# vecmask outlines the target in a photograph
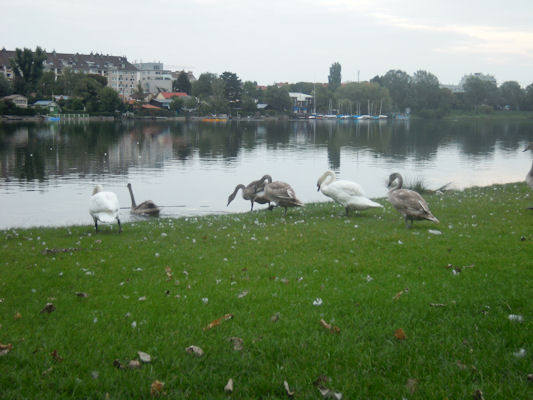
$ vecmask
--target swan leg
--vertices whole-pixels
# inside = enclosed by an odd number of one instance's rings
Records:
[[[349,207],[345,207],[346,212],[346,216],[349,216]]]
[[[119,229],[119,233],[123,232],[122,231],[121,223],[119,218],[118,217],[117,215],[117,219],[116,217],[118,223]]]
[[[253,211],[254,202],[255,201],[251,200],[251,207],[250,211]]]
[[[286,216],[287,212],[287,208],[285,205],[284,209],[285,207],[284,216]]]
[[[94,218],[94,223],[96,232],[98,232],[98,227],[97,220],[98,219]]]
[[[413,224],[413,220],[411,219],[407,216],[405,216],[405,221],[407,229],[410,229],[411,228]],[[410,226],[409,224],[409,219],[411,222]]]

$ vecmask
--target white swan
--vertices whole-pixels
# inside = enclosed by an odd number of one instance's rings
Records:
[[[345,180],[336,180],[335,173],[332,171],[328,170],[319,177],[317,184],[317,191],[321,191],[325,195],[329,197],[346,208],[346,215],[349,215],[349,210],[364,210],[370,208],[382,208],[382,205],[367,198],[365,193],[361,186],[358,183]]]
[[[131,212],[137,214],[142,214],[151,216],[158,217],[160,213],[160,210],[154,202],[150,200],[145,201],[138,205],[136,204],[132,189],[131,183],[128,183],[127,186],[130,194],[132,206],[131,204]]]
[[[531,168],[526,176],[525,180],[528,186],[532,189],[533,189],[533,162]],[[530,142],[527,147],[523,150],[524,152],[528,150],[533,150],[533,142]]]
[[[265,185],[264,190],[264,195],[267,200],[274,203],[278,206],[284,207],[285,211],[284,215],[286,215],[288,207],[299,207],[304,206],[304,203],[297,199],[294,191],[291,186],[287,183],[279,181],[274,181]]]
[[[403,179],[399,173],[394,173],[389,176],[388,188],[390,189],[388,192],[388,198],[391,204],[404,216],[407,228],[410,227],[408,223],[410,219],[412,227],[413,220],[420,220],[424,219],[439,223],[439,221],[430,211],[427,203],[418,192],[407,189],[402,189]],[[393,185],[396,180],[397,184]]]
[[[119,228],[119,234],[122,230],[120,220],[118,214],[120,208],[118,199],[115,193],[111,192],[103,191],[103,187],[100,185],[96,185],[89,203],[89,212],[94,221],[96,231],[98,231],[98,222],[105,223],[111,223],[115,220],[117,221]]]
[[[251,211],[253,211],[254,202],[261,204],[271,203],[265,196],[264,191],[265,183],[271,183],[272,179],[270,175],[265,175],[258,180],[252,181],[246,187],[242,184],[237,185],[233,193],[229,195],[228,199],[227,206],[233,201],[239,189],[242,189],[242,195],[243,199],[251,201]]]

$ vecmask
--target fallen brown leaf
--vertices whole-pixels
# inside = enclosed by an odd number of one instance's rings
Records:
[[[223,316],[218,318],[211,322],[205,327],[203,329],[204,331],[210,329],[211,329],[221,324],[223,321],[228,320],[233,318],[233,314],[226,314]]]
[[[173,273],[170,267],[166,265],[165,270],[167,278],[167,281],[171,280],[173,276]]]
[[[42,372],[42,376],[45,376],[52,372],[53,368],[54,367],[51,367],[46,370]]]
[[[483,394],[481,390],[477,389],[474,393],[473,395],[474,399],[475,400],[484,400]]]
[[[17,320],[22,318],[22,314],[21,316],[20,312],[18,312],[14,315],[13,319],[16,320]]]
[[[406,335],[402,328],[398,328],[395,332],[394,335],[398,340],[404,340],[406,339]]]
[[[54,349],[51,354],[52,358],[57,362],[62,362],[63,360],[63,359],[58,353],[56,349]]]
[[[332,333],[340,333],[340,328],[337,326],[329,324],[323,319],[321,319],[320,322],[323,327],[328,330]]]
[[[243,350],[243,339],[236,337],[231,337],[227,340],[230,341],[233,345],[233,347],[235,351],[239,351]]]
[[[118,359],[115,359],[113,362],[113,366],[119,369],[123,369],[125,368],[123,364],[122,365]]]
[[[277,313],[276,313],[271,317],[271,321],[273,322],[277,322],[279,320],[280,314],[278,311]]]
[[[200,357],[204,355],[204,352],[200,347],[192,345],[185,349],[188,353],[196,355],[198,357]]]
[[[287,381],[284,381],[284,385],[283,383],[286,392],[289,397],[295,396],[294,395],[295,392],[290,390],[289,385]]]
[[[416,392],[418,385],[418,380],[413,378],[410,378],[407,380],[406,387],[410,393],[410,394],[414,394]]]
[[[160,396],[162,393],[163,395],[162,391],[164,386],[164,382],[161,382],[157,380],[156,380],[151,384],[151,388],[150,393],[152,397]]]
[[[233,391],[233,380],[234,379],[230,378],[224,388],[224,391],[227,393],[232,393]]]
[[[409,289],[407,288],[406,288],[402,290],[396,294],[393,298],[393,300],[398,300],[403,294],[408,293]]]
[[[42,313],[50,313],[56,310],[56,307],[52,304],[54,303],[47,303],[44,308],[39,312]]]
[[[12,349],[12,347],[13,347],[11,343],[7,344],[4,344],[0,343],[0,356],[4,356],[9,353]]]
[[[128,364],[128,368],[133,369],[137,369],[141,368],[141,364],[139,360],[130,360],[130,362]]]
[[[84,298],[87,298],[89,295],[87,293],[83,292],[76,292],[76,294],[75,292],[76,296]]]

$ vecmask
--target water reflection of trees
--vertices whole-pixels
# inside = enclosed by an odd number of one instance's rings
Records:
[[[106,174],[127,174],[130,167],[162,168],[170,159],[186,163],[198,156],[201,162],[221,161],[232,162],[244,151],[252,151],[260,147],[273,151],[284,150],[301,153],[312,148],[324,148],[327,152],[330,169],[339,169],[341,165],[341,155],[343,148],[368,152],[377,156],[398,160],[410,158],[417,160],[432,160],[441,146],[457,146],[460,152],[470,157],[484,157],[493,153],[496,148],[515,153],[524,142],[530,141],[531,121],[498,121],[481,119],[464,121],[415,120],[411,121],[293,121],[205,123],[191,122],[123,122],[39,124],[35,123],[0,124],[0,162],[1,174],[4,179],[17,179],[23,181],[43,181],[55,176],[74,174],[80,176]]]

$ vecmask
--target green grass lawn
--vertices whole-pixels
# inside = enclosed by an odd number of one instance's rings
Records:
[[[283,385],[286,380],[294,398],[323,398],[317,385],[350,399],[470,399],[479,389],[486,399],[533,399],[533,382],[527,380],[533,369],[533,209],[533,197],[525,184],[519,183],[425,196],[440,224],[417,220],[408,231],[401,216],[382,198],[385,210],[369,210],[346,218],[343,207],[330,202],[307,205],[301,209],[280,210],[180,219],[153,219],[124,225],[121,235],[116,226],[103,226],[96,235],[89,216],[87,226],[6,230],[0,232],[0,343],[12,347],[0,352],[0,392],[1,399],[118,398],[150,398],[152,382],[165,382],[160,397],[172,399],[270,399],[290,397]],[[139,359],[138,350],[149,354],[152,360],[138,368],[127,368],[130,361]],[[184,350],[192,344],[204,349],[201,358]],[[208,330],[208,324],[227,314],[233,315]],[[242,349],[236,351],[230,338],[242,338]],[[231,377],[234,383],[233,393],[225,393],[224,387]],[[54,304],[54,312],[41,312],[47,303]],[[332,326],[329,331],[320,320]]]

